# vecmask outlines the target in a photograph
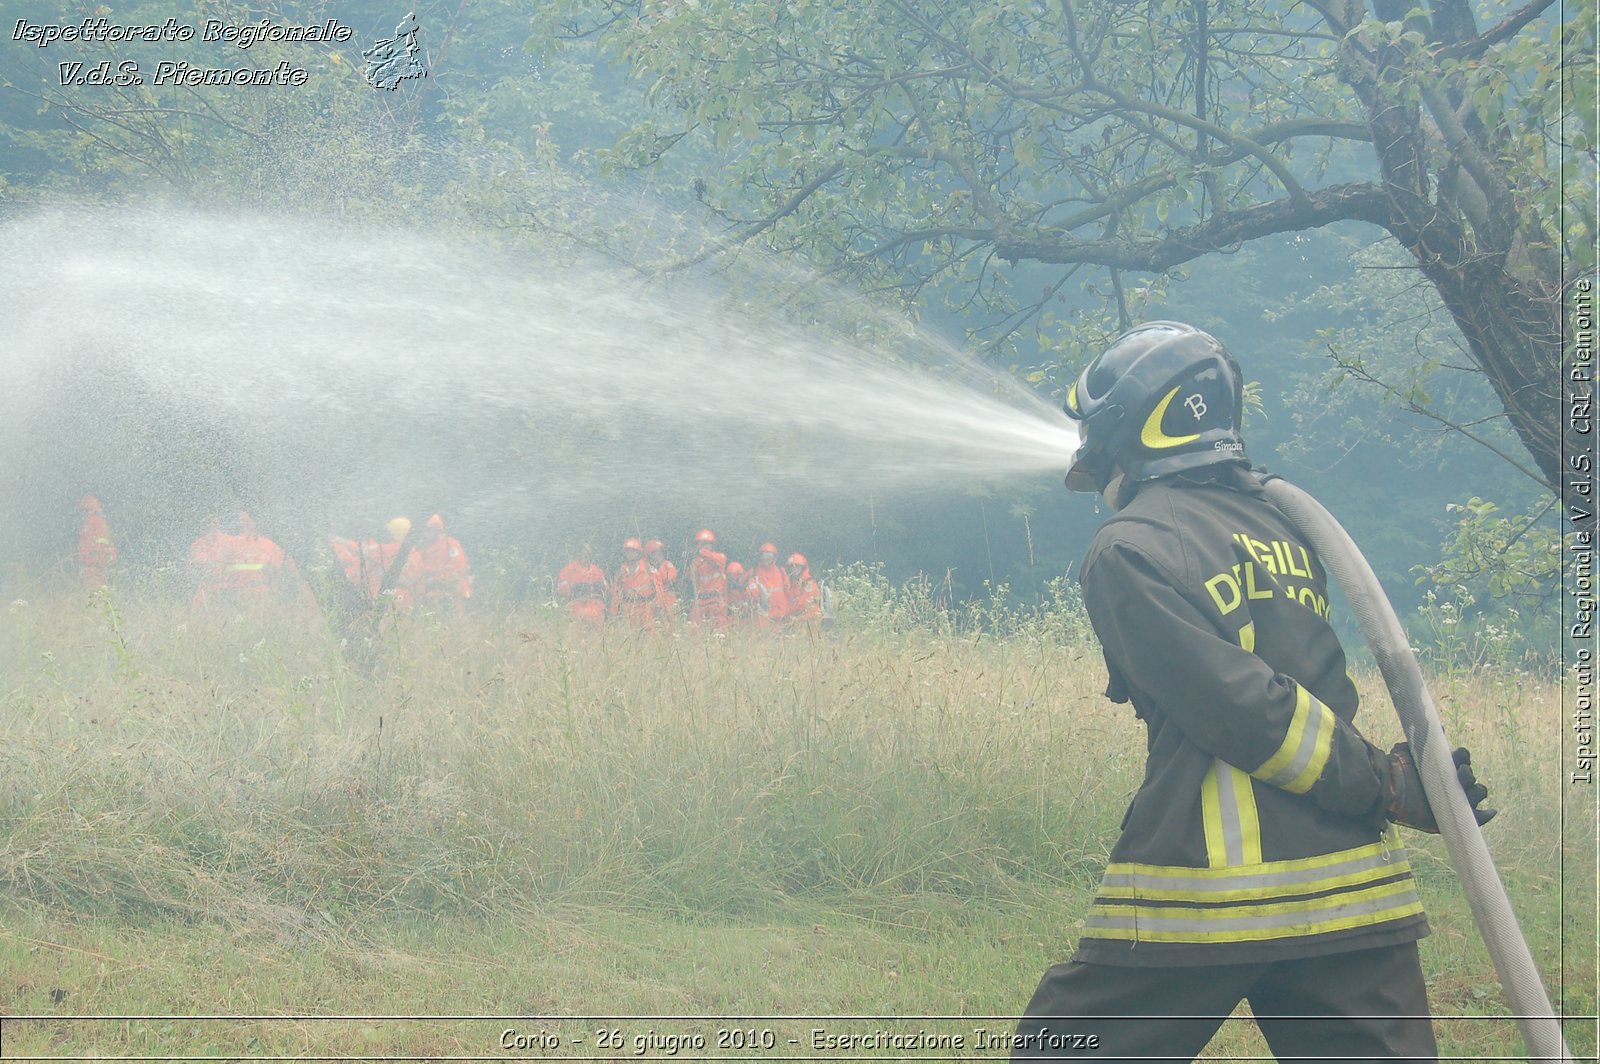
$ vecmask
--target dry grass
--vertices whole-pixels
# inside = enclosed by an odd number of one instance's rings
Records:
[[[423,994],[451,997],[467,985],[511,1011],[670,1007],[709,1011],[1004,1011],[1017,1008],[1040,969],[1064,956],[1143,764],[1143,731],[1128,711],[1105,702],[1098,650],[1053,637],[1072,625],[1022,627],[1009,639],[919,633],[900,623],[782,638],[590,631],[537,611],[446,623],[422,616],[344,645],[314,616],[198,617],[164,603],[68,600],[0,606],[0,905],[26,916],[12,967],[94,972],[100,946],[84,927],[184,943],[158,964],[201,974],[184,1007],[196,1012],[312,997],[338,1011],[342,984],[369,1009],[415,968]],[[1502,811],[1489,836],[1538,960],[1572,1011],[1593,1012],[1592,950],[1593,794],[1573,794],[1561,773],[1566,739],[1555,685],[1509,672],[1450,676],[1434,689],[1453,739],[1469,746]],[[1438,840],[1417,839],[1416,863],[1436,933],[1423,944],[1441,1017],[1503,1013],[1493,979]],[[483,934],[538,949],[565,985],[589,988],[538,1006],[462,976],[467,963],[448,943],[396,946],[423,915],[481,956]],[[717,928],[795,929],[803,946],[764,957],[758,983],[737,975],[750,960],[731,943],[666,966],[638,985],[595,960],[669,925],[703,945]],[[1516,1039],[1503,1022],[1441,1021],[1442,1036],[1473,1054],[1504,1052]],[[184,929],[266,959],[222,971],[188,955]],[[1399,733],[1374,678],[1361,723],[1385,744]],[[0,988],[0,1011],[24,1011],[51,975]],[[340,1044],[353,1051],[413,1045],[415,1031],[386,1040],[356,1031]],[[862,963],[863,935],[903,957],[904,968]],[[144,1012],[137,977],[99,1007]],[[294,968],[305,946],[343,966],[336,974]],[[1245,1053],[1255,1044],[1242,1032],[1213,1051]]]
[[[1019,884],[1091,878],[1137,767],[1133,723],[1099,699],[1098,663],[1088,651],[943,639],[700,637],[692,632],[645,638],[617,628],[594,632],[533,615],[447,625],[419,617],[380,637],[372,676],[343,664],[329,636],[297,618],[206,620],[161,607],[131,609],[112,638],[105,616],[28,604],[6,614],[23,682],[7,694],[0,743],[9,830],[0,845],[0,883],[31,900],[90,912],[157,913],[232,922],[370,911],[497,911],[556,896],[693,913],[771,913],[799,893],[944,893],[967,898],[1008,895]]]

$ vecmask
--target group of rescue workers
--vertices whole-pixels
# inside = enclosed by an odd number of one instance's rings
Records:
[[[682,571],[664,555],[661,540],[629,538],[622,544],[623,560],[611,579],[594,559],[594,550],[586,543],[558,575],[556,589],[558,599],[574,619],[593,624],[620,618],[641,631],[673,626],[680,617],[680,592],[687,597],[688,623],[711,630],[725,630],[734,626],[770,629],[821,625],[827,612],[826,589],[811,575],[807,558],[796,551],[780,567],[777,547],[768,541],[759,547],[757,561],[748,568],[717,548],[717,536],[709,529],[702,529],[695,535],[695,552]]]
[[[346,578],[364,603],[371,604],[386,599],[401,611],[417,607],[461,613],[473,590],[469,561],[458,539],[445,534],[443,518],[437,513],[430,516],[416,533],[408,517],[395,517],[385,525],[392,539],[385,543],[373,538],[358,540],[330,536],[330,545]]]
[[[695,536],[695,552],[682,569],[665,556],[661,540],[629,538],[622,545],[624,560],[609,578],[587,543],[560,571],[556,583],[557,599],[572,618],[597,625],[611,618],[645,631],[672,627],[683,617],[679,596],[686,598],[688,623],[714,631],[737,626],[768,629],[821,625],[828,610],[826,588],[812,576],[806,557],[796,551],[780,567],[775,544],[761,544],[757,561],[747,568],[717,549],[717,536],[704,528]],[[470,564],[460,541],[446,534],[442,516],[434,513],[416,530],[405,516],[386,523],[389,539],[329,537],[328,543],[354,598],[369,607],[380,603],[402,611],[418,608],[461,613],[474,590]],[[249,512],[239,513],[237,531],[225,530],[217,516],[189,548],[187,569],[193,588],[192,605],[197,609],[236,609],[278,601],[316,604],[309,587],[285,549],[258,530]],[[79,572],[86,588],[106,587],[118,551],[99,499],[84,496],[78,550]]]
[[[417,606],[460,611],[473,592],[469,561],[457,538],[445,535],[443,517],[434,513],[413,536],[409,519],[400,516],[387,523],[390,541],[329,537],[329,545],[353,594],[369,606],[381,600],[402,611]],[[191,542],[187,557],[187,574],[193,589],[191,604],[197,610],[248,608],[275,602],[297,602],[314,607],[315,601],[293,558],[275,541],[259,532],[250,513],[240,511],[236,530],[224,529],[220,517],[213,515],[207,530]],[[119,554],[100,500],[92,494],[83,498],[78,549],[79,573],[85,589],[106,588]]]
[[[1408,742],[1381,751],[1354,726],[1359,697],[1327,610],[1327,572],[1298,526],[1272,503],[1246,457],[1240,428],[1244,379],[1232,355],[1210,334],[1183,323],[1156,321],[1129,330],[1089,364],[1069,390],[1065,409],[1082,436],[1065,481],[1070,489],[1099,494],[1112,509],[1079,570],[1085,606],[1104,655],[1110,700],[1129,703],[1147,728],[1147,765],[1069,959],[1045,971],[1010,1041],[1013,1059],[1073,1057],[1086,1050],[1100,1060],[1192,1060],[1243,999],[1278,1060],[1438,1059],[1417,942],[1429,929],[1396,825],[1439,831]],[[701,529],[682,576],[656,540],[627,539],[622,564],[609,580],[587,546],[559,572],[557,597],[573,617],[596,625],[614,617],[645,630],[676,623],[679,592],[687,596],[689,622],[711,628],[819,623],[824,595],[800,553],[779,567],[777,547],[765,542],[752,568],[727,559],[711,529]],[[419,538],[392,522],[390,544],[334,540],[347,577],[371,602],[389,593],[404,603],[466,598],[472,590],[465,556],[435,515]],[[259,595],[292,564],[243,517],[239,535],[208,532],[191,551],[199,604],[220,596]],[[117,553],[97,500],[86,498],[79,555],[85,581],[102,584]],[[1460,788],[1480,825],[1494,816],[1465,748],[1452,755]]]

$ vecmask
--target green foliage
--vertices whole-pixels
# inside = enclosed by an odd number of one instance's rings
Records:
[[[1503,515],[1496,503],[1474,497],[1446,508],[1457,517],[1454,531],[1445,543],[1441,560],[1433,565],[1415,567],[1418,584],[1427,588],[1417,615],[1428,637],[1423,647],[1439,667],[1510,670],[1529,667],[1546,668],[1557,656],[1560,635],[1561,541],[1547,508],[1533,514]]]
[[[61,193],[90,197],[178,199],[186,203],[501,235],[548,249],[605,246],[607,237],[583,188],[587,146],[572,122],[594,119],[590,135],[604,135],[594,70],[577,56],[563,62],[555,79],[519,50],[505,48],[501,29],[519,7],[501,2],[418,10],[431,66],[429,75],[393,93],[374,90],[364,79],[362,51],[373,43],[369,32],[387,32],[399,14],[375,4],[341,5],[336,17],[358,31],[346,42],[289,43],[258,41],[247,50],[212,43],[58,44],[19,52],[20,61],[0,75],[0,145],[8,141],[28,166],[13,171],[0,194],[13,199]],[[268,17],[277,23],[317,22],[325,14],[266,12],[243,2],[191,4],[151,0],[117,9],[114,23],[199,25],[211,17],[239,26]],[[221,88],[154,83],[156,63],[170,59],[268,70],[283,62],[308,73],[302,86]],[[57,62],[135,62],[146,83],[92,87],[59,84]],[[58,22],[58,12],[23,7],[34,22]]]
[[[856,563],[829,571],[827,580],[836,604],[839,627],[879,635],[919,633],[948,638],[962,637],[1022,640],[1040,645],[1071,646],[1092,639],[1092,631],[1075,579],[1066,574],[1046,581],[1036,602],[1011,601],[1008,585],[992,586],[985,582],[985,598],[959,602],[954,600],[950,573],[937,583],[924,574],[896,586],[884,574],[881,564]]]
[[[1446,544],[1442,561],[1422,571],[1423,580],[1436,585],[1485,585],[1494,599],[1526,608],[1549,607],[1559,591],[1562,547],[1552,521],[1545,521],[1550,507],[1532,515],[1503,515],[1496,504],[1475,496],[1463,503],[1449,505],[1449,511],[1458,515],[1456,528]]]
[[[1385,225],[1446,297],[1444,306],[1552,488],[1558,452],[1506,367],[1534,353],[1536,386],[1556,394],[1560,375],[1543,321],[1562,262],[1586,255],[1595,230],[1559,170],[1569,164],[1558,133],[1576,98],[1547,90],[1551,81],[1578,86],[1593,69],[1592,5],[1565,27],[1539,19],[1475,41],[1476,24],[1512,14],[1497,7],[1474,12],[1456,0],[1404,19],[1361,18],[1365,9],[1318,3],[1291,9],[1258,0],[1132,5],[1099,0],[1057,5],[988,0],[972,4],[892,3],[865,21],[854,4],[562,0],[537,26],[601,44],[634,74],[652,108],[613,153],[620,165],[653,166],[673,154],[699,162],[698,197],[726,226],[725,247],[762,244],[893,295],[922,315],[940,298],[990,353],[1037,383],[1063,384],[1059,366],[1099,347],[1109,332],[1142,315],[1183,262],[1254,239],[1354,219]],[[1438,185],[1431,213],[1410,214],[1410,187],[1377,205],[1388,184]],[[1540,306],[1538,323],[1515,311],[1469,311],[1491,288],[1512,306],[1529,299]],[[1091,312],[1062,310],[1077,284]],[[1555,230],[1562,213],[1578,219],[1577,239]],[[1593,178],[1593,155],[1578,155],[1576,172]],[[1475,271],[1490,258],[1504,262],[1493,278]],[[1373,181],[1371,143],[1381,140],[1380,172]],[[1449,234],[1419,231],[1448,214]]]

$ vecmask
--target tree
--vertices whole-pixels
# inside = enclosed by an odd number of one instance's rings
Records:
[[[832,0],[750,4],[735,0],[568,0],[537,33],[598,36],[646,82],[657,112],[619,145],[617,158],[641,166],[698,141],[736,151],[694,188],[728,228],[686,262],[753,241],[806,254],[819,264],[914,300],[931,288],[987,309],[1002,345],[1028,326],[1049,332],[1051,299],[1086,266],[1104,268],[1103,293],[1121,325],[1132,320],[1145,289],[1182,264],[1266,237],[1354,220],[1384,229],[1438,293],[1541,479],[1554,492],[1562,480],[1561,377],[1564,282],[1593,271],[1596,220],[1584,190],[1593,188],[1596,133],[1592,98],[1596,6],[1581,0],[1563,23],[1550,20],[1554,0],[1534,0],[1516,10],[1475,10],[1467,1],[1317,0],[1294,6],[1271,0],[890,0],[872,7]]]
[[[510,230],[538,229],[537,238],[553,239],[558,227],[507,224],[536,209],[547,219],[567,221],[573,178],[538,120],[539,104],[552,107],[554,91],[535,76],[537,63],[492,31],[508,22],[517,6],[509,0],[466,5],[435,0],[415,6],[427,76],[405,80],[392,92],[376,90],[367,77],[364,52],[392,35],[405,12],[371,0],[350,0],[337,6],[337,22],[351,31],[347,39],[309,42],[256,40],[247,47],[192,36],[186,41],[78,39],[12,46],[16,61],[0,73],[0,193],[17,200],[64,190],[80,197],[175,196],[186,203],[393,220],[403,215],[439,225],[481,226],[486,217]],[[34,27],[64,23],[72,29],[96,15],[122,27],[202,27],[212,19],[237,30],[267,18],[277,26],[321,26],[328,16],[266,12],[241,0],[218,0],[204,5],[178,0],[145,0],[108,13],[79,4],[67,12],[38,0],[17,0],[13,14]],[[306,75],[294,86],[190,84],[161,76],[161,62],[178,60],[200,69],[270,71],[281,62]],[[89,73],[104,63],[111,73],[137,72],[108,84],[76,84],[66,71]],[[520,121],[497,121],[496,107],[512,109]]]

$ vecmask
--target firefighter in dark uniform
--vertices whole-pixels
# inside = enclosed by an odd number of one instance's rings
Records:
[[[1394,822],[1437,831],[1404,743],[1387,754],[1367,742],[1352,724],[1359,699],[1330,620],[1324,567],[1292,523],[1266,499],[1246,460],[1239,427],[1243,382],[1233,358],[1213,337],[1188,325],[1153,321],[1125,333],[1085,370],[1069,392],[1066,409],[1083,433],[1066,485],[1103,494],[1115,512],[1096,535],[1079,573],[1084,599],[1109,670],[1108,698],[1131,705],[1147,727],[1147,772],[1127,812],[1072,960],[1046,972],[1012,1038],[1013,1057],[1192,1060],[1244,998],[1277,1058],[1435,1060],[1436,1049],[1416,943],[1429,930]],[[1474,807],[1486,796],[1464,751],[1457,751],[1458,774]]]

